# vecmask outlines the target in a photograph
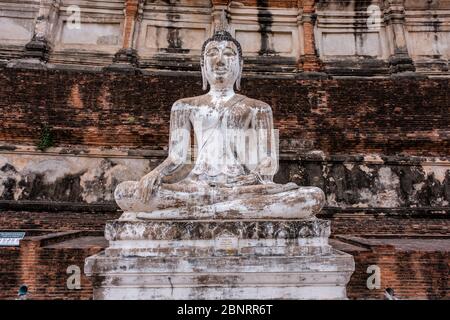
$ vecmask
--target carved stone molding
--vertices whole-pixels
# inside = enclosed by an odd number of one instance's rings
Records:
[[[139,221],[117,220],[110,222],[106,225],[105,238],[110,241],[131,240],[210,240],[226,231],[241,239],[286,239],[309,238],[327,238],[330,234],[330,222],[326,220],[313,219],[309,220],[241,220],[236,219],[196,220],[182,220],[178,221],[158,220],[143,220]]]

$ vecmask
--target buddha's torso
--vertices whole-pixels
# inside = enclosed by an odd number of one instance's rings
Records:
[[[199,180],[218,184],[225,183],[231,179],[247,175],[250,172],[246,165],[245,154],[244,150],[248,150],[248,144],[246,147],[245,133],[250,127],[253,114],[253,108],[244,104],[245,96],[243,100],[234,104],[219,103],[215,105],[197,104],[199,105],[185,105],[189,110],[189,117],[194,133],[195,138],[194,161],[194,166],[188,177],[191,180]]]

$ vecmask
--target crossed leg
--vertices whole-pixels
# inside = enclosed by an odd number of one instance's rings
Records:
[[[265,184],[227,188],[219,187],[213,187],[203,184],[162,184],[157,190],[149,202],[144,203],[136,196],[138,183],[129,181],[120,184],[116,189],[115,196],[118,205],[126,212],[137,213],[132,215],[142,219],[190,219],[213,218],[251,218],[258,219],[271,218],[300,219],[313,217],[322,209],[325,199],[323,191],[315,187],[298,187],[294,182],[285,185],[277,184]],[[130,217],[130,213],[123,216]]]

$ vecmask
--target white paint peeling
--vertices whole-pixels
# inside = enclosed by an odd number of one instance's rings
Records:
[[[424,182],[420,182],[420,183],[413,184],[413,186],[414,190],[418,191],[422,189],[424,185]]]
[[[344,163],[345,168],[348,168],[346,169],[350,171],[354,168],[354,164],[352,163]]]
[[[53,155],[18,154],[11,153],[0,156],[0,168],[7,164],[11,165],[17,172],[9,171],[6,172],[0,171],[0,198],[5,190],[3,183],[9,178],[16,180],[16,186],[13,191],[15,200],[20,200],[24,195],[24,187],[19,187],[19,180],[28,183],[32,183],[32,177],[38,174],[42,175],[44,183],[48,185],[59,183],[59,179],[63,179],[69,175],[74,176],[80,176],[81,197],[85,202],[89,203],[113,200],[113,191],[117,183],[125,180],[132,179],[143,175],[149,170],[150,160],[144,159],[112,159],[93,157],[72,157],[64,155],[57,156]],[[69,190],[63,190],[65,195],[69,196]],[[102,175],[104,183],[100,183]]]
[[[359,169],[367,174],[371,174],[373,171],[374,170],[370,168],[365,165],[359,165]]]
[[[364,158],[364,162],[371,163],[383,164],[384,162],[380,155],[378,154],[365,154],[363,160]]]
[[[438,180],[441,184],[444,182],[446,175],[446,173],[450,170],[449,167],[441,166],[435,166],[423,165],[423,170],[427,176],[435,175],[434,176],[434,178]]]

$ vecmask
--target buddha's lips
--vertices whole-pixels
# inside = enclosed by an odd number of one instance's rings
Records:
[[[219,75],[223,75],[227,73],[229,71],[226,69],[218,69],[214,70],[214,73]]]

